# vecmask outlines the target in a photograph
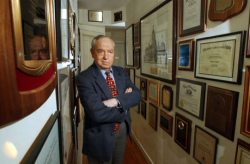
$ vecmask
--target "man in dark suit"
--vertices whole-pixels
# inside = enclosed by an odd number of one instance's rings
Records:
[[[126,143],[126,139],[127,133],[131,138],[131,121],[129,108],[138,105],[141,99],[141,92],[131,81],[124,68],[120,67],[112,66],[114,58],[114,47],[115,45],[113,40],[103,35],[99,35],[93,39],[92,44],[91,52],[94,62],[91,66],[77,76],[77,83],[79,95],[85,112],[83,137],[84,141],[82,151],[83,154],[87,155],[89,164],[122,164],[123,162]]]

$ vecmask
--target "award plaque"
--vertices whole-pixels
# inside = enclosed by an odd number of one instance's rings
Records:
[[[234,135],[236,119],[238,103],[238,99],[239,93],[234,91],[231,91],[223,89],[210,86],[208,86],[207,100],[206,115],[205,126],[211,129],[232,141],[234,140]]]
[[[160,127],[165,131],[171,136],[172,136],[172,131],[173,121],[173,117],[169,115],[162,110],[160,112]]]
[[[205,131],[198,126],[196,124],[195,129],[195,133],[194,146],[194,150],[193,156],[195,160],[201,164],[214,164],[215,162],[218,139],[214,136]]]
[[[235,162],[235,164],[249,164],[250,162],[250,144],[243,141],[239,139],[238,139],[236,151]]]
[[[149,103],[149,124],[156,132],[157,130],[157,125],[158,119],[157,121],[158,115],[158,107],[151,103]]]
[[[103,22],[103,11],[94,11],[88,10],[88,21],[91,22]]]
[[[146,109],[146,102],[144,102],[143,99],[140,103],[141,114],[146,121],[146,112],[147,114]]]
[[[173,110],[172,109],[173,99],[173,92],[171,87],[164,85],[162,89],[162,106],[169,111]]]
[[[192,121],[176,112],[175,121],[175,135],[174,139],[177,144],[181,147],[189,154],[190,154],[190,150],[191,134]]]
[[[140,87],[142,98],[143,99],[146,101],[147,101],[147,79],[141,78],[140,79]]]
[[[152,81],[148,81],[148,94],[149,100],[156,104],[158,107],[159,105],[160,100],[159,96],[159,92],[160,84],[156,82]]]
[[[178,50],[179,48],[178,55],[178,70],[191,71],[193,71],[193,67],[194,53],[194,41],[195,43],[194,39],[189,39],[191,40],[187,40],[179,42],[179,45]]]

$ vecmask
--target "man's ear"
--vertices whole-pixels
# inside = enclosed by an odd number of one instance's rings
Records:
[[[94,57],[94,50],[91,48],[90,50],[92,57],[93,59]]]

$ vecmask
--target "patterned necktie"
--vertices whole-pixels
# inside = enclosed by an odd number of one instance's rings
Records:
[[[113,97],[117,97],[117,93],[116,88],[114,81],[110,75],[110,72],[105,72],[106,76],[107,74],[106,82],[111,91]],[[119,128],[119,123],[116,123],[115,126],[114,132],[116,132]]]

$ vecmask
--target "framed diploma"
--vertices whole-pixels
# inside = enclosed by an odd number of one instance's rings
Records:
[[[206,83],[199,82],[186,79],[183,79],[177,78],[176,101],[176,107],[196,117],[201,120],[203,120],[204,110],[204,103],[205,95]]]
[[[141,68],[140,67],[140,49],[135,49],[134,52],[134,67],[137,69]]]
[[[148,96],[149,100],[156,104],[158,107],[159,105],[159,101],[160,103],[159,92],[160,84],[156,82],[152,81],[149,80],[148,83]]]
[[[149,124],[156,132],[157,130],[157,125],[158,119],[157,121],[158,115],[158,107],[151,103],[149,103]]]
[[[238,99],[239,93],[237,92],[223,89],[210,86],[208,86],[207,100],[206,115],[205,126],[225,137],[232,141],[234,140],[234,135],[236,120],[237,111],[238,103]]]
[[[160,127],[171,136],[172,136],[172,131],[173,121],[173,117],[169,115],[162,110],[160,112]]]
[[[134,57],[133,44],[134,46],[133,33],[133,29],[134,25],[132,23],[132,25],[128,27],[125,31],[126,37],[125,36],[126,42],[125,40],[126,46],[125,48],[126,52],[126,66],[132,66],[133,68],[134,64],[134,60],[133,62]]]
[[[245,31],[238,32],[222,35],[205,38],[197,39],[196,44],[196,54],[195,77],[198,78],[202,78],[231,83],[237,84],[241,84],[241,76],[242,68],[243,64],[244,52]]]
[[[134,85],[135,83],[135,69],[131,68],[130,70],[130,74],[129,75],[131,80]]]
[[[173,110],[172,109],[173,99],[173,91],[171,87],[164,85],[162,88],[162,106],[169,111]]]
[[[134,47],[139,47],[140,45],[140,21],[134,24]]]
[[[179,42],[178,51],[179,49],[178,54],[178,70],[180,70],[193,71],[193,67],[194,53],[194,41],[195,43],[194,39],[189,39],[191,40],[187,40]]]
[[[147,101],[147,79],[141,78],[140,79],[140,87],[142,98],[143,99],[146,101]]]
[[[210,164],[215,164],[216,155],[218,140],[217,138],[196,125],[195,128],[194,148],[193,152],[193,156],[196,161],[201,164],[205,164],[203,163]]]
[[[241,132],[240,130],[241,134],[242,134],[250,138],[250,101],[249,97],[250,93],[250,87],[249,89],[250,83],[250,67],[249,65],[247,66],[246,67],[245,82],[244,95],[242,115],[241,124]]]
[[[176,40],[177,32],[176,28],[177,24],[177,0],[166,0],[161,4],[150,12],[141,18],[140,23],[141,21],[141,47],[140,45],[141,51],[141,75],[145,76],[162,81],[168,83],[175,84],[176,74]]]
[[[189,154],[190,154],[190,150],[191,134],[192,121],[183,116],[176,112],[175,119],[175,136],[174,138],[175,142]]]
[[[235,160],[235,164],[249,164],[250,162],[250,144],[243,141],[239,139],[238,138],[236,152]]]
[[[91,22],[103,22],[103,11],[94,11],[88,10],[88,21]]]
[[[206,27],[207,7],[207,0],[180,0],[179,7],[179,36],[181,37],[189,35],[206,31]]]
[[[146,112],[147,114],[146,109],[146,102],[142,100],[140,103],[141,114],[146,121]]]
[[[245,8],[247,3],[247,0],[211,0],[209,9],[208,18],[212,21],[223,21],[223,22],[237,15],[242,12]]]

